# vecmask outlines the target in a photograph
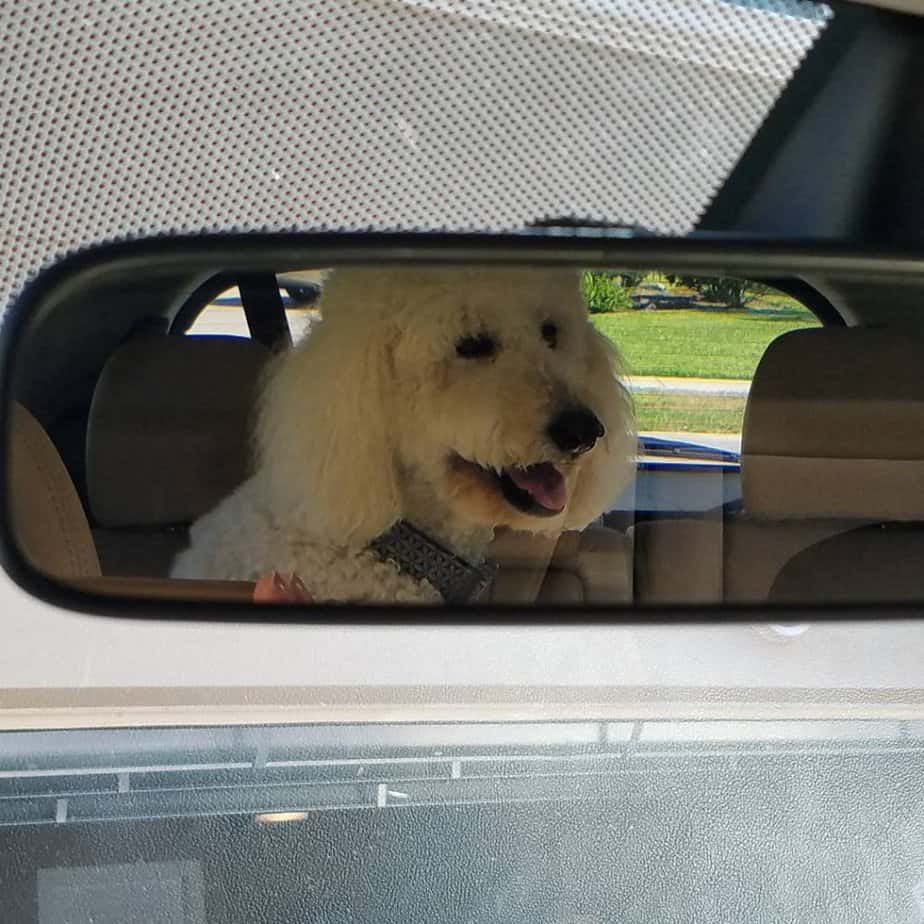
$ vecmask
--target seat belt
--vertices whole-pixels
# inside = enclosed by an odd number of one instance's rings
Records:
[[[284,306],[275,274],[271,272],[252,272],[239,274],[237,280],[243,309],[252,339],[264,345],[274,352],[281,352],[292,346],[292,339]]]

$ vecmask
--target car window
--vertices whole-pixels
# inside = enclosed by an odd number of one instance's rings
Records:
[[[189,336],[111,333],[108,354],[87,401],[85,498],[101,574],[185,582],[176,586],[193,594],[272,599],[274,574],[286,575],[284,592],[302,601],[398,605],[408,603],[658,603],[668,591],[681,599],[754,600],[785,592],[784,567],[805,568],[797,556],[830,536],[818,522],[835,511],[847,531],[865,517],[852,490],[828,497],[802,489],[808,464],[817,480],[843,457],[845,487],[860,476],[849,439],[866,426],[817,441],[847,409],[863,415],[874,407],[876,376],[868,401],[843,403],[832,389],[858,354],[875,368],[884,360],[882,335],[858,328],[826,327],[796,299],[755,280],[548,265],[370,263],[275,277],[282,295],[247,305],[231,286],[201,310]],[[760,523],[775,519],[810,523],[796,539],[779,544],[778,558],[726,562],[729,535],[759,542]],[[282,310],[303,332],[290,347],[248,339],[248,312]],[[655,566],[662,551],[672,560],[688,543],[683,528],[709,567],[673,568],[678,584],[668,588]],[[40,386],[73,397],[34,363],[21,364],[21,392]],[[309,291],[310,305],[292,307],[294,280]],[[747,415],[750,461],[740,458]],[[65,306],[44,326],[69,323]],[[56,363],[52,375],[72,376],[74,369]],[[764,368],[756,400],[754,372]],[[139,440],[136,419],[145,421],[145,438]],[[784,521],[772,536],[793,532]]]
[[[765,284],[748,280],[651,272],[585,272],[581,283],[594,325],[616,343],[623,357],[635,408],[635,422],[640,434],[665,440],[700,444],[739,453],[743,420],[751,378],[769,343],[788,331],[818,326],[821,321],[798,300]]]
[[[633,394],[636,427],[641,435],[653,438],[648,448],[656,447],[654,440],[694,443],[734,453],[740,452],[742,422],[751,378],[768,343],[786,331],[820,325],[818,318],[795,298],[762,283],[747,280],[639,271],[585,271],[580,285],[595,327],[615,343],[621,354],[629,390]],[[294,343],[300,341],[321,318],[317,305],[325,272],[308,271],[280,277],[280,295]],[[251,336],[237,286],[222,291],[200,310],[186,335]],[[672,455],[682,457],[682,448],[674,445]]]
[[[278,277],[280,297],[293,342],[297,342],[309,332],[312,323],[318,320],[319,316],[315,306],[320,294],[324,274],[319,271],[305,271],[297,274],[289,274]],[[189,305],[188,309],[196,316],[185,333],[190,336],[205,335],[219,335],[249,337],[250,333],[240,291],[237,286],[230,286],[203,305]]]

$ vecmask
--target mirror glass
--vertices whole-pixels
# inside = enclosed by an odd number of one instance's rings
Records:
[[[837,306],[802,280],[744,278],[651,267],[365,263],[278,270],[187,272],[133,286],[129,278],[85,292],[46,299],[23,324],[9,398],[9,515],[17,548],[36,571],[84,590],[115,595],[279,604],[641,606],[906,600],[924,597],[924,571],[916,567],[920,493],[907,489],[921,475],[922,343],[906,331],[847,325]]]

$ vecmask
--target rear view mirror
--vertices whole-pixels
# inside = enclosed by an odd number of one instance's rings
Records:
[[[917,387],[901,374],[867,393],[833,367],[814,383],[798,369],[813,368],[816,348],[871,364],[890,344],[847,332],[836,309],[804,278],[822,272],[854,286],[912,265],[844,251],[797,253],[769,244],[628,238],[601,233],[599,237],[415,238],[260,237],[141,243],[93,251],[44,273],[10,312],[4,343],[4,535],[7,567],[28,589],[90,611],[249,619],[323,619],[360,604],[367,618],[522,618],[524,609],[553,618],[640,618],[704,618],[689,605],[752,607],[882,602],[879,590],[828,587],[844,542],[855,552],[857,528],[888,520],[895,542],[916,542],[914,501],[888,490],[892,462],[863,467],[837,428],[838,458],[831,462],[807,420],[838,395],[814,391],[839,387],[848,400],[834,417],[895,400],[896,428],[918,420]],[[859,504],[824,486],[831,471],[846,485],[872,485]],[[919,599],[916,579],[900,586],[898,601]],[[917,346],[906,342],[898,361],[913,369]],[[773,434],[783,413],[793,432]],[[752,383],[759,360],[767,371]]]

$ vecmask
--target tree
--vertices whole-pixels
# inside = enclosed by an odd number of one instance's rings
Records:
[[[770,287],[762,284],[728,277],[666,276],[672,286],[681,286],[694,290],[703,301],[722,304],[738,309],[743,308],[770,292]]]

